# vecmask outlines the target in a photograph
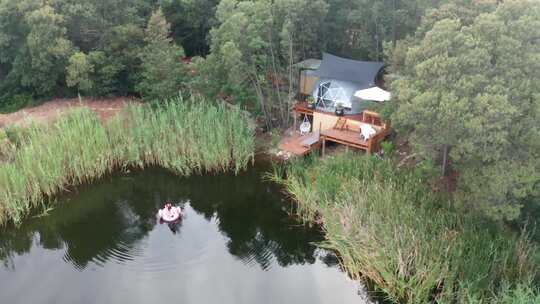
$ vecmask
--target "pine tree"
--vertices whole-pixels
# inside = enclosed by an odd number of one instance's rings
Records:
[[[166,20],[161,10],[157,9],[152,15],[149,20],[145,33],[145,46],[139,56],[142,62],[141,67],[140,80],[136,88],[143,98],[150,100],[157,99],[161,99],[173,96],[181,90],[182,81],[184,80],[185,68],[180,59],[184,56],[183,49],[175,44],[170,37],[170,25]]]
[[[452,17],[436,21],[430,30],[426,31],[421,27],[418,41],[413,42],[406,54],[401,78],[391,85],[398,108],[392,118],[400,133],[408,136],[416,152],[429,159],[441,162],[443,176],[449,163],[459,172],[459,182],[456,197],[467,209],[479,209],[495,219],[515,219],[522,205],[539,200],[540,194],[540,76],[538,31],[530,30],[540,28],[540,8],[535,1],[509,1],[499,5],[495,11],[464,20]]]

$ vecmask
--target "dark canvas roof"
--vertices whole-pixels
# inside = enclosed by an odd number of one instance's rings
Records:
[[[384,64],[381,62],[375,62],[359,61],[343,58],[326,53],[323,53],[323,58],[319,69],[315,72],[318,77],[323,78],[327,78],[357,83],[360,89],[370,87],[374,85],[376,76],[382,68]]]

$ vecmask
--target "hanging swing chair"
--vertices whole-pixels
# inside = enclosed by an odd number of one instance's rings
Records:
[[[307,115],[304,115],[304,119],[302,123],[301,123],[299,128],[301,136],[308,133],[310,133],[311,129],[311,123],[310,123]]]

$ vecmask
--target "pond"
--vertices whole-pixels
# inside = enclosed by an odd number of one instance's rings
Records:
[[[338,265],[337,259],[332,253],[318,248],[315,244],[324,238],[318,229],[305,226],[289,215],[293,205],[286,199],[277,186],[261,179],[266,166],[258,166],[236,176],[228,174],[182,178],[160,169],[150,169],[128,173],[117,173],[86,186],[82,186],[59,198],[55,208],[46,214],[28,219],[20,228],[3,228],[0,237],[0,302],[13,304],[22,303],[150,303],[162,300],[178,303],[342,303],[367,303],[364,290],[357,282],[351,281]],[[156,212],[166,199],[184,207],[185,217],[176,225],[160,224],[156,218]]]

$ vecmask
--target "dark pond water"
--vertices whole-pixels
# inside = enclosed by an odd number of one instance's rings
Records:
[[[59,205],[46,216],[32,218],[19,228],[5,228],[0,235],[0,303],[155,303],[159,301],[174,303],[296,303],[365,303],[358,284],[348,279],[338,266],[335,256],[313,245],[322,239],[321,232],[301,225],[287,214],[292,205],[285,200],[276,186],[261,180],[262,169],[253,168],[237,177],[231,175],[179,178],[163,170],[154,169],[131,173],[119,173],[88,186],[81,187],[59,199]],[[158,223],[155,215],[158,209],[167,198],[183,206],[186,215],[182,222],[174,226]]]

